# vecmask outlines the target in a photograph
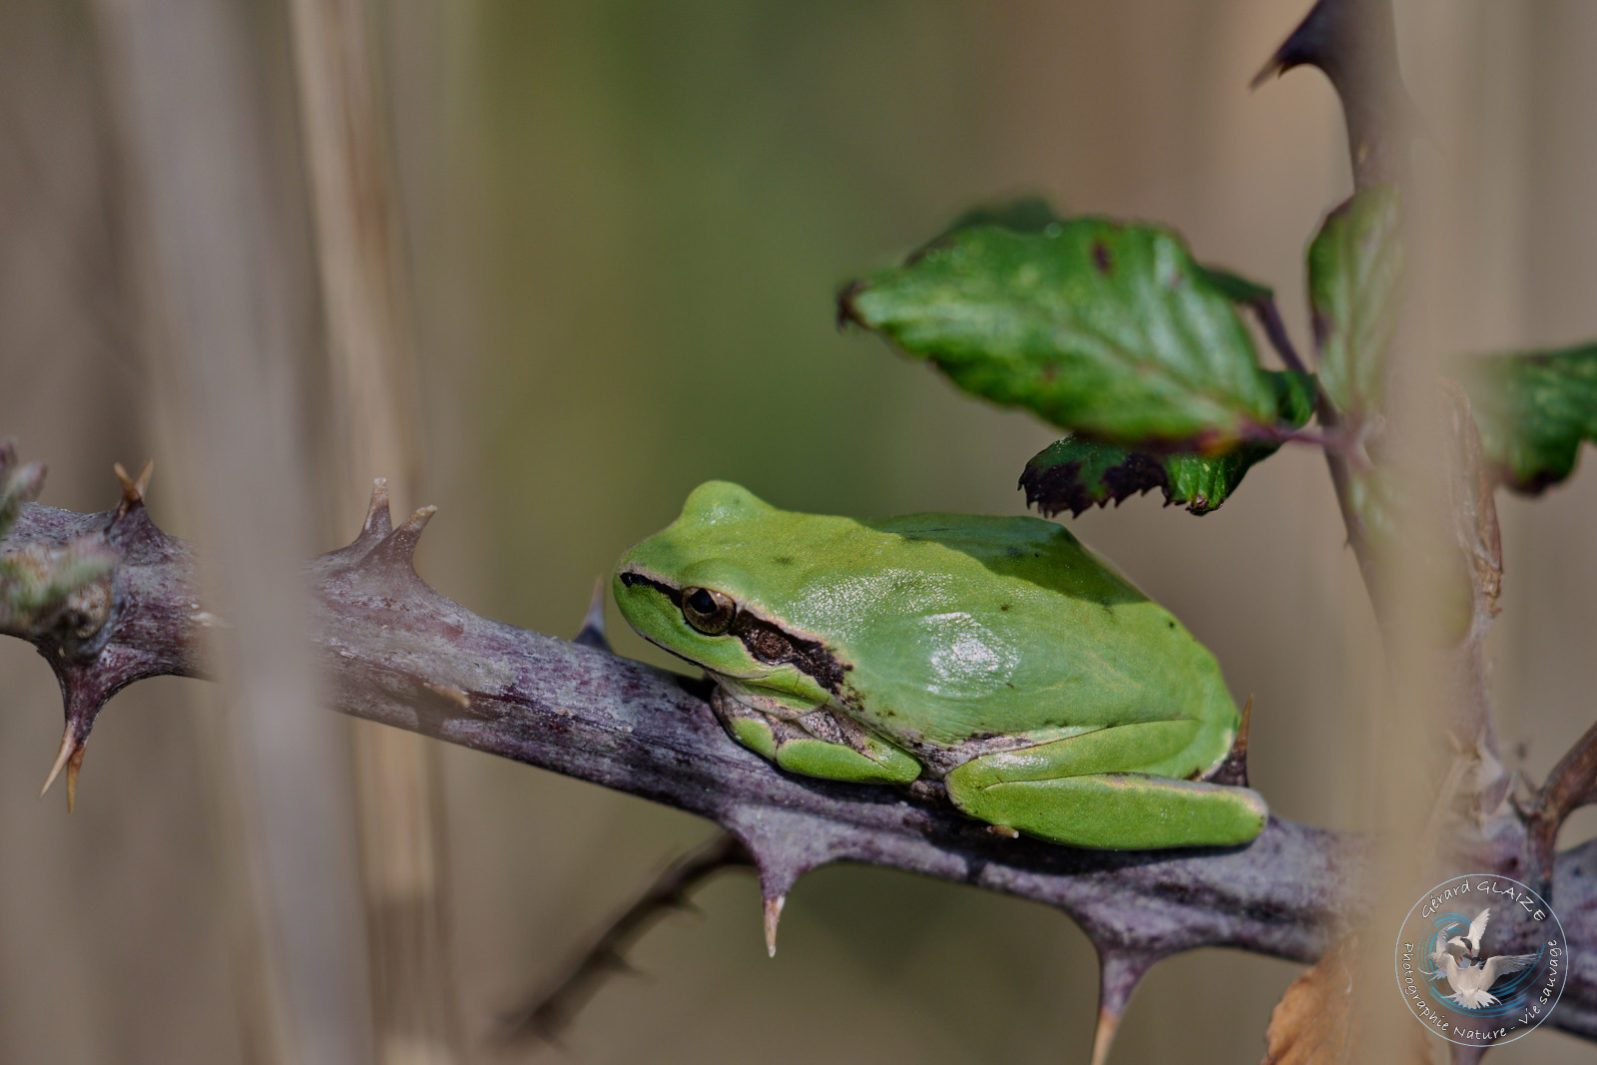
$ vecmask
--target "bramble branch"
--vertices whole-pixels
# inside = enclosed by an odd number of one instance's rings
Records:
[[[1077,919],[1095,944],[1108,972],[1126,978],[1105,984],[1104,1010],[1117,1016],[1138,975],[1157,959],[1200,946],[1227,946],[1304,962],[1317,958],[1356,910],[1363,858],[1360,844],[1327,831],[1274,818],[1252,845],[1222,850],[1093,853],[1027,839],[1003,839],[953,810],[936,785],[923,782],[903,791],[789,776],[730,740],[705,701],[702,683],[581,645],[482,618],[432,589],[415,573],[411,556],[432,509],[428,507],[394,528],[380,481],[356,541],[310,564],[320,609],[313,640],[328,671],[334,709],[599,784],[697,814],[727,829],[755,863],[768,911],[776,910],[802,873],[832,862],[847,861],[906,870],[1045,903]],[[103,624],[91,634],[38,628],[6,630],[33,643],[56,669],[65,697],[68,735],[79,752],[107,698],[129,682],[158,674],[203,675],[200,644],[209,622],[195,591],[194,549],[160,530],[131,492],[114,511],[84,515],[31,503],[22,505],[3,547],[5,555],[89,540],[115,554]],[[1597,1038],[1597,921],[1578,919],[1597,910],[1597,842],[1557,857],[1559,911],[1573,914],[1575,968],[1554,1024]]]

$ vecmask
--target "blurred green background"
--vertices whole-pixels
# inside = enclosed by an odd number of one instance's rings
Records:
[[[1204,258],[1276,285],[1289,326],[1306,346],[1300,255],[1321,214],[1350,189],[1339,109],[1322,77],[1302,71],[1249,94],[1246,81],[1307,6],[1302,0],[957,3],[589,2],[376,4],[423,400],[424,499],[441,507],[423,543],[419,569],[436,587],[483,614],[547,633],[574,634],[594,583],[626,546],[666,523],[697,482],[729,477],[786,508],[878,514],[924,509],[1020,512],[1019,469],[1055,435],[1029,417],[962,398],[931,372],[832,324],[837,286],[910,250],[971,203],[1041,192],[1065,210],[1168,221]],[[670,916],[632,955],[643,975],[608,982],[557,1048],[495,1048],[493,1021],[549,978],[657,870],[711,827],[674,811],[462,750],[444,752],[451,940],[471,1061],[1087,1061],[1097,1004],[1092,948],[1068,920],[1040,907],[881,870],[836,866],[804,878],[788,900],[777,959],[765,959],[753,879],[729,872],[698,895],[702,917]],[[93,736],[77,814],[33,799],[59,735],[56,688],[29,648],[8,640],[0,657],[0,1061],[239,1062],[254,1060],[232,917],[240,875],[214,843],[217,741],[180,680],[148,681],[117,697]],[[93,5],[8,0],[0,6],[0,427],[53,470],[44,501],[87,511],[114,501],[109,465],[155,456],[154,517],[183,534],[182,517],[163,509],[162,452],[147,413],[154,383],[134,344],[102,12]],[[1398,4],[1407,73],[1429,128],[1420,174],[1453,223],[1441,244],[1455,299],[1426,315],[1437,350],[1490,350],[1597,336],[1588,283],[1597,273],[1597,148],[1588,137],[1597,8],[1578,3],[1426,2]],[[1238,700],[1254,697],[1253,780],[1281,816],[1342,828],[1362,819],[1359,767],[1382,736],[1364,710],[1376,685],[1379,647],[1320,456],[1292,447],[1256,470],[1225,508],[1201,520],[1144,498],[1069,523],[1217,651]],[[1507,580],[1495,645],[1503,747],[1537,781],[1591,718],[1597,480],[1590,470],[1540,502],[1503,501]],[[1238,953],[1203,950],[1158,965],[1131,1002],[1112,1061],[1255,1062],[1270,1009],[1299,966]],[[255,60],[269,94],[292,93],[283,14],[261,4]],[[1546,1029],[1492,1056],[1495,1063],[1589,1060],[1590,1046]],[[664,662],[613,618],[619,652]]]

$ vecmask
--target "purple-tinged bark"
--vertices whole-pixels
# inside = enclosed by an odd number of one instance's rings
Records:
[[[804,872],[829,862],[851,861],[917,872],[1048,904],[1074,917],[1121,977],[1103,1006],[1117,1013],[1140,971],[1161,957],[1200,946],[1227,946],[1300,961],[1312,961],[1357,914],[1365,861],[1360,843],[1328,831],[1273,818],[1253,844],[1233,849],[1143,852],[1084,851],[1022,838],[1003,839],[953,810],[934,784],[898,790],[788,776],[729,739],[706,702],[704,684],[609,653],[482,618],[429,587],[413,570],[412,554],[430,508],[393,529],[381,485],[356,542],[310,564],[321,607],[314,636],[327,668],[336,709],[661,802],[710,819],[734,834],[754,859],[771,910]],[[24,634],[55,664],[80,741],[110,694],[143,676],[203,674],[197,642],[209,620],[195,593],[194,551],[154,526],[138,500],[113,511],[89,516],[28,503],[4,546],[59,545],[85,535],[102,535],[118,552],[112,609],[95,639],[64,654],[48,634]],[[1597,1038],[1597,841],[1557,857],[1554,894],[1570,929],[1575,966],[1553,1024]]]

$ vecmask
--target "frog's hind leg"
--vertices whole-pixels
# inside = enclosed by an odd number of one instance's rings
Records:
[[[1263,798],[1250,789],[1180,779],[1195,771],[1191,752],[1199,725],[1180,721],[1122,725],[1021,749],[990,754],[959,765],[945,777],[949,796],[961,810],[978,819],[1064,844],[1101,849],[1141,849],[1242,844],[1259,835],[1268,814]]]
[[[850,722],[843,721],[825,708],[811,709],[791,717],[768,713],[736,698],[718,687],[712,695],[712,706],[730,735],[738,742],[790,772],[829,779],[866,783],[906,783],[920,776],[921,765],[904,751]]]

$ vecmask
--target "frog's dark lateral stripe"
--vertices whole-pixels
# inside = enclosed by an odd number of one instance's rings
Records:
[[[784,632],[771,623],[754,615],[740,606],[727,633],[739,639],[753,657],[768,664],[790,663],[835,695],[842,696],[844,677],[849,668],[827,652],[820,642],[800,639]],[[657,590],[681,610],[681,590],[636,572],[626,571],[618,576],[625,587],[643,585]]]

